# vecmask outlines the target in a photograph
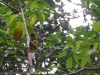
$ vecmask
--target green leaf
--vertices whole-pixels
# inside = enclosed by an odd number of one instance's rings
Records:
[[[94,37],[92,38],[96,37],[96,34],[94,34],[90,37]]]
[[[36,14],[33,14],[31,20],[30,19],[30,24],[33,25],[36,21]]]
[[[89,68],[95,68],[94,64],[91,62],[87,62],[85,66]]]
[[[5,31],[1,29],[0,30],[0,35],[2,35],[6,34],[6,31]]]
[[[7,45],[14,46],[14,42],[12,41],[8,41],[7,43],[9,44]]]
[[[82,41],[81,46],[90,45],[90,43],[89,42],[85,40],[86,41]]]
[[[16,17],[16,15],[12,15],[7,17],[6,18],[6,25],[9,25],[13,22]]]
[[[40,12],[39,12],[35,14],[37,15],[36,16],[38,20],[38,21],[43,22],[45,21],[45,17],[44,13]]]
[[[71,36],[68,36],[66,37],[67,43],[73,43],[74,40],[73,39]]]
[[[55,57],[60,58],[64,57],[64,56],[68,54],[64,51],[62,52],[58,55],[55,55]]]
[[[27,25],[28,33],[30,34],[35,32],[32,25]]]
[[[99,44],[100,43],[96,42],[94,44],[94,48],[98,48]]]
[[[9,31],[10,33],[14,33],[14,32],[16,28],[17,27],[21,26],[23,32],[23,36],[25,32],[24,27],[24,25],[22,21],[18,21],[16,22],[12,22],[10,26],[9,27]]]
[[[21,26],[23,33],[24,36],[25,31],[23,22],[22,21],[18,21],[17,24],[17,26]]]
[[[0,38],[0,42],[1,44],[4,40],[1,36]]]
[[[40,6],[43,6],[45,8],[43,9],[48,8],[52,10],[53,9],[48,3],[41,1],[38,2],[42,5]]]
[[[85,55],[83,59],[82,57],[81,64],[81,68],[83,68],[89,60],[90,58],[90,57],[87,53],[86,56]]]
[[[36,9],[38,8],[39,9],[43,9],[45,8],[36,1],[35,1],[31,2],[32,3],[28,6],[31,8]]]
[[[86,3],[87,8],[89,8],[90,0],[87,0]]]
[[[30,2],[28,1],[23,2],[26,4],[27,4]]]
[[[72,64],[73,64],[72,58],[71,57],[67,59],[66,62],[66,68],[69,69],[67,68],[72,68]]]
[[[76,63],[80,64],[78,60],[79,60],[79,59],[78,55],[74,54],[73,57]]]
[[[94,22],[93,25],[93,29],[97,32],[99,32],[100,30],[100,22]]]
[[[16,22],[12,22],[12,23],[9,27],[9,32],[12,33],[13,33],[17,26],[17,23]]]
[[[50,48],[51,45],[52,47],[52,43],[50,42],[46,42],[45,48]]]
[[[27,19],[26,21],[28,32],[30,34],[35,32],[34,29],[34,25],[31,25]]]

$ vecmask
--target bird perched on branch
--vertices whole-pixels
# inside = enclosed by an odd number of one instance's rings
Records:
[[[30,37],[31,35],[30,42],[30,51],[33,52],[35,51],[37,44],[38,46],[38,41],[35,35],[36,34],[31,34]],[[34,47],[34,45],[35,45],[35,46]]]

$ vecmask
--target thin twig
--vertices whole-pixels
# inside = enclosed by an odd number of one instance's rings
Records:
[[[97,70],[95,71],[100,70],[100,68],[83,68],[77,71],[72,73],[64,74],[62,75],[75,75],[85,70],[94,70],[92,71]]]
[[[39,53],[40,53],[44,60],[44,64],[48,75],[48,73],[47,67],[45,61],[46,58],[45,57],[38,48],[31,40],[32,45],[36,48]]]
[[[20,9],[14,7],[10,5],[5,2],[2,2],[3,5],[6,5],[11,8],[15,10],[20,12]],[[0,4],[1,4],[1,3],[0,2]]]
[[[44,59],[45,59],[45,57],[38,48],[31,40],[32,45],[34,46]]]

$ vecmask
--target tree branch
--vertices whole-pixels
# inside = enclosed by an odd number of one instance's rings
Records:
[[[5,5],[6,5],[11,8],[15,10],[20,12],[20,9],[18,9],[10,5],[5,2],[1,2],[0,4]]]
[[[62,75],[75,75],[83,71],[88,70],[97,70],[95,71],[100,70],[100,68],[83,68],[77,71],[72,73],[64,74]]]
[[[29,67],[29,73],[30,75],[33,74],[33,69],[32,66],[33,68],[32,57],[32,53],[30,51],[30,47],[29,42],[30,44],[30,38],[28,32],[26,23],[24,13],[20,0],[19,0],[19,4],[21,9],[23,22],[24,23],[25,33],[26,31],[27,44],[28,55]]]

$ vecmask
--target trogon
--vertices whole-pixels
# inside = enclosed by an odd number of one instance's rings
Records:
[[[33,52],[34,52],[36,48],[32,43],[32,42],[37,46],[38,45],[38,41],[35,35],[36,34],[31,34],[30,37],[30,51]]]

